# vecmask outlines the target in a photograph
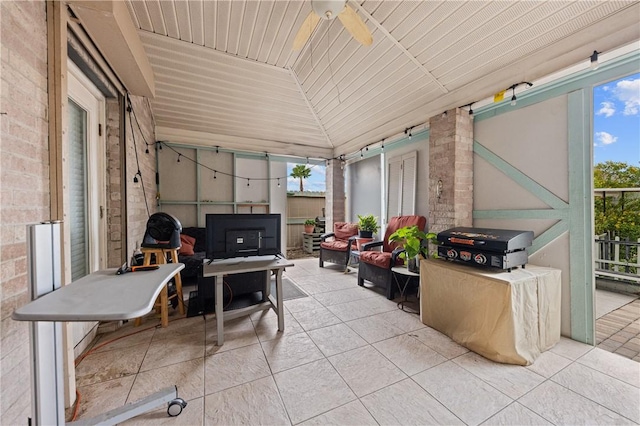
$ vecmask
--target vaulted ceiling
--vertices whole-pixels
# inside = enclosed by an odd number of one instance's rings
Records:
[[[159,140],[205,145],[218,145],[224,148],[325,158],[358,150],[364,146],[398,134],[406,128],[426,122],[431,116],[451,108],[482,99],[521,81],[531,81],[587,59],[594,50],[603,52],[640,39],[640,4],[636,1],[348,1],[373,34],[374,42],[367,48],[354,41],[339,20],[321,21],[303,50],[292,51],[293,38],[311,9],[310,1],[126,0],[153,69],[156,82],[156,96],[151,101]]]

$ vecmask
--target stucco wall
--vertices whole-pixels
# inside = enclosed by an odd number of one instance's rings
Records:
[[[49,166],[47,107],[47,33],[45,2],[0,2],[1,88],[0,103],[1,121],[0,146],[0,296],[1,300],[0,383],[1,394],[0,425],[25,424],[30,413],[30,381],[28,323],[13,321],[10,316],[14,309],[28,302],[26,243],[26,225],[49,219]]]

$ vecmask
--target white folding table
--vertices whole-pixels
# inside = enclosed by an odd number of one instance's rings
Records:
[[[116,276],[116,268],[95,272],[65,286],[60,287],[58,282],[59,270],[59,259],[55,251],[55,242],[48,238],[54,252],[42,252],[42,235],[54,234],[54,240],[60,236],[57,224],[33,225],[33,233],[29,235],[31,253],[30,258],[30,274],[32,282],[40,281],[40,286],[44,291],[32,290],[32,301],[14,311],[13,320],[32,322],[31,340],[33,369],[32,377],[34,420],[35,425],[64,424],[63,364],[60,322],[81,321],[105,321],[134,319],[150,312],[158,295],[173,276],[184,268],[184,264],[165,264],[155,270],[127,273]],[[186,403],[177,396],[177,387],[171,386],[146,397],[139,401],[113,410],[93,418],[68,424],[116,424],[145,412],[166,402],[170,403],[169,414],[178,415]],[[45,265],[45,271],[38,272],[34,266],[38,262]],[[170,408],[176,404],[180,405],[175,411]],[[43,286],[42,281],[49,281]]]
[[[215,260],[210,263],[205,263],[203,267],[203,277],[214,277],[215,295],[215,315],[217,330],[217,345],[221,347],[224,343],[223,324],[225,319],[232,319],[261,310],[273,309],[276,313],[278,318],[278,330],[284,331],[284,318],[282,284],[282,273],[284,268],[294,266],[293,262],[278,256],[250,256],[250,257]],[[225,275],[257,271],[276,271],[276,298],[271,295],[271,279],[268,273],[265,282],[264,291],[267,301],[256,305],[223,313],[223,279]]]

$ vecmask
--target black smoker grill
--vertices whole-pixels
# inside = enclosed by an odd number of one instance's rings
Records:
[[[476,228],[464,227],[455,227],[437,234],[437,239],[441,244],[438,248],[438,256],[452,260],[468,263],[477,266],[488,266],[510,271],[515,267],[525,265],[528,261],[528,254],[526,248],[532,246],[533,236],[533,231],[527,231]]]

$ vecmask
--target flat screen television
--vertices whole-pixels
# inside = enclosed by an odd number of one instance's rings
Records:
[[[274,255],[281,255],[281,214],[206,214],[206,255],[209,260],[251,256]]]

